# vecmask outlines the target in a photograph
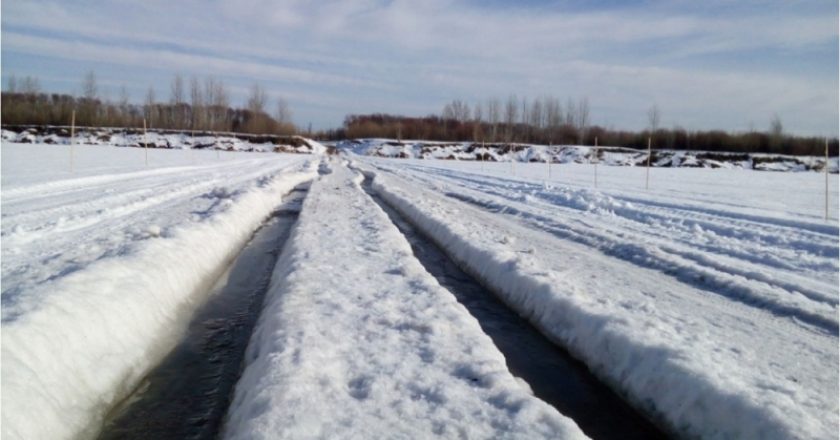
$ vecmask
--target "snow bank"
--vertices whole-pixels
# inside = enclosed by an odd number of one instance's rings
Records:
[[[254,135],[230,133],[197,132],[193,134],[187,131],[181,132],[174,130],[149,130],[145,134],[137,129],[101,128],[97,129],[79,128],[75,134],[75,143],[82,145],[104,145],[126,147],[141,147],[175,149],[203,149],[248,152],[270,152],[312,154],[325,154],[326,148],[317,142],[300,136],[281,137],[272,135]],[[67,145],[71,141],[69,127],[34,127],[17,132],[5,129],[1,130],[3,141],[18,143]]]
[[[297,185],[316,176],[313,163],[299,172],[263,173],[262,178],[254,177],[249,184],[219,199],[219,204],[200,221],[174,227],[161,234],[160,226],[149,224],[145,240],[132,252],[102,258],[75,272],[56,274],[58,280],[33,286],[26,297],[41,299],[22,313],[7,316],[5,300],[2,330],[2,435],[4,439],[66,438],[89,437],[95,434],[107,411],[133,390],[143,376],[172,346],[188,315],[202,300],[201,296],[218,273],[278,203],[282,195]]]
[[[838,422],[837,336],[803,326],[795,320],[777,318],[766,311],[684,284],[658,271],[646,269],[593,252],[591,248],[525,228],[506,219],[436,195],[415,182],[407,183],[380,172],[376,173],[373,188],[468,271],[488,285],[513,308],[587,364],[589,368],[639,408],[680,436],[711,438],[827,438],[835,435]]]
[[[225,430],[225,437],[235,439],[333,438],[584,438],[577,425],[537,398],[506,369],[505,360],[469,313],[415,259],[409,244],[384,213],[359,187],[361,176],[335,163],[331,174],[313,183],[294,231],[276,267],[262,313],[246,354],[246,370],[238,383]]]
[[[618,166],[643,166],[647,164],[647,152],[621,147],[597,147],[574,145],[560,145],[552,146],[514,143],[508,144],[484,144],[469,142],[442,142],[418,140],[402,140],[371,138],[340,141],[337,145],[339,149],[359,155],[407,159],[435,159],[502,162],[540,162],[589,164],[595,162],[605,165]],[[822,170],[825,162],[823,157],[777,155],[760,153],[752,154],[723,152],[655,150],[651,162],[651,167],[670,167],[750,169],[766,171],[801,171]],[[829,168],[832,173],[838,173],[838,157],[829,159]]]

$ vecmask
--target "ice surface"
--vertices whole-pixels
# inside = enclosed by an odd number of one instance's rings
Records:
[[[237,386],[224,437],[240,439],[320,438],[583,438],[576,424],[536,397],[507,370],[503,357],[467,311],[414,258],[409,244],[384,213],[359,187],[361,176],[334,162],[333,172],[313,184],[292,236],[277,265],[263,311],[246,354],[247,366]]]

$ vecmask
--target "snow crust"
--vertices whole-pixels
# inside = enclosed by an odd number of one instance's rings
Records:
[[[258,159],[216,161],[215,155],[198,160],[196,165],[146,169],[135,157],[137,150],[100,147],[79,148],[78,177],[65,178],[64,161],[50,156],[67,156],[67,146],[16,145],[3,143],[3,173],[2,432],[3,439],[72,438],[94,436],[109,408],[132,392],[144,374],[160,360],[173,345],[191,313],[228,260],[233,257],[286,193],[297,185],[316,176],[315,163],[305,162],[306,156],[271,155]],[[183,151],[157,152],[160,160],[169,155],[172,164],[193,162]],[[33,176],[15,169],[48,168]],[[49,164],[62,164],[62,168],[49,170]]]
[[[718,221],[695,219],[695,206],[638,195],[634,201],[625,204],[597,191],[535,185],[527,181],[421,167],[408,167],[401,161],[378,161],[373,188],[464,267],[548,336],[569,349],[607,383],[678,436],[709,438],[834,438],[838,424],[837,255],[837,225],[804,220],[741,215],[738,208],[721,208]],[[760,275],[740,268],[749,268],[754,250],[720,246],[726,241],[712,242],[705,249],[690,233],[682,245],[683,226],[707,228],[724,237],[745,235],[743,243],[754,240],[765,256],[797,266]],[[663,255],[658,246],[696,254],[702,272],[691,272],[687,266],[655,263]],[[794,276],[808,266],[820,281]],[[744,286],[761,298],[745,297],[732,290]],[[727,278],[708,284],[702,279],[706,274]],[[644,227],[634,228],[623,217],[639,220]],[[765,236],[760,229],[762,219],[771,233]],[[661,227],[666,223],[675,226],[673,232]],[[645,209],[634,210],[634,204],[645,204]],[[671,234],[653,240],[661,232]],[[732,265],[736,271],[724,273]]]
[[[224,435],[231,439],[328,438],[584,438],[577,425],[537,398],[507,370],[504,358],[466,310],[414,258],[409,244],[378,206],[360,188],[361,175],[333,162],[331,173],[313,184],[293,233],[275,269],[264,308],[246,353],[246,368],[236,388]]]

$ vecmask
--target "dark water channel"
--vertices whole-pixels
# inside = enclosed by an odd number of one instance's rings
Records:
[[[368,192],[390,217],[392,221],[407,238],[415,255],[429,273],[435,277],[441,285],[451,291],[478,321],[483,330],[492,340],[505,357],[510,371],[527,382],[536,396],[555,407],[563,414],[573,419],[588,436],[594,439],[662,439],[667,438],[659,429],[639,414],[592,374],[585,365],[575,359],[567,352],[553,343],[481,285],[463,271],[432,242],[420,233],[397,212],[380,198],[366,185]]]
[[[184,338],[167,357],[147,376],[137,392],[108,418],[99,439],[212,439],[218,436],[237,381],[240,376],[244,352],[259,314],[274,266],[299,212],[308,187],[305,183],[288,194],[274,214],[255,234],[214,287],[206,304],[194,314]]]

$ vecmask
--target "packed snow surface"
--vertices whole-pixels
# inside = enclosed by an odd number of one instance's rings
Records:
[[[304,203],[299,222],[276,267],[266,303],[245,357],[247,366],[237,388],[225,432],[226,438],[247,439],[306,438],[580,438],[584,436],[573,422],[530,393],[529,388],[507,370],[505,360],[471,315],[415,259],[409,244],[371,198],[360,189],[361,175],[334,161],[331,174],[314,183]]]
[[[321,171],[333,171],[318,178],[318,156],[210,151],[185,138],[156,138],[157,148],[113,148],[137,141],[87,136],[87,145],[67,146],[62,139],[25,138],[2,132],[2,266],[2,438],[15,439],[92,437],[107,412],[136,388],[143,376],[169,351],[216,278],[291,188],[316,178],[294,231],[277,265],[257,329],[251,340],[224,434],[231,438],[380,437],[556,438],[584,436],[573,422],[533,396],[524,382],[510,374],[501,355],[468,312],[413,257],[410,245],[360,185],[361,175],[335,160]],[[356,156],[354,165],[373,178],[373,188],[459,264],[554,341],[570,350],[607,384],[675,435],[705,438],[835,438],[838,424],[838,273],[837,177],[813,173],[765,173],[721,165],[721,169],[677,168],[677,162],[651,169],[647,188],[644,168],[586,165],[584,147],[561,150],[557,162],[521,163],[541,159],[540,149],[528,147],[492,161],[393,160]],[[622,152],[603,152],[601,163],[623,164]],[[707,159],[680,155],[679,166]],[[324,147],[309,140],[307,151],[322,152]]]
[[[143,149],[84,146],[74,147],[74,173],[69,168],[70,147],[56,145],[2,143],[2,438],[7,439],[64,438],[93,436],[107,411],[134,389],[140,379],[173,346],[188,317],[221,270],[292,187],[317,176],[312,156],[173,151],[152,151],[146,167]]]
[[[653,190],[644,191],[644,174],[631,168],[599,167],[599,189],[594,189],[594,167],[581,165],[558,166],[550,179],[545,165],[499,164],[494,168],[474,163],[366,159],[359,165],[375,176],[373,188],[443,248],[454,259],[557,342],[565,346],[629,400],[681,436],[712,438],[836,438],[838,422],[838,220],[823,221],[822,176],[814,173],[765,173],[743,170],[659,170],[651,176]],[[835,175],[831,182],[832,204],[838,198]]]

